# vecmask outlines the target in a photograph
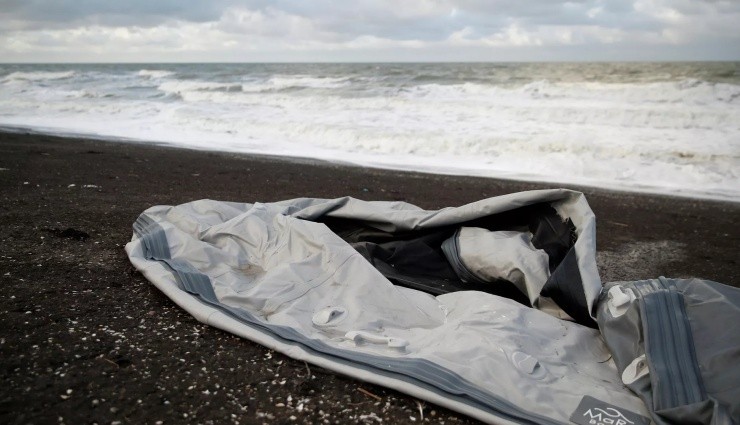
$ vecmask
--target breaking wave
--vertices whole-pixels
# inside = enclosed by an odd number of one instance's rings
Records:
[[[736,71],[675,64],[639,64],[641,72],[622,72],[624,66],[598,65],[602,72],[579,75],[575,65],[551,65],[545,71],[529,65],[381,65],[220,65],[113,66],[0,66],[0,125],[18,125],[103,136],[134,138],[209,149],[317,157],[387,167],[592,185],[706,197],[740,200],[740,80]]]
[[[136,75],[140,77],[143,77],[151,79],[159,79],[167,77],[174,75],[174,72],[170,71],[160,70],[152,70],[144,69],[137,72]]]
[[[2,78],[2,82],[23,81],[34,81],[55,80],[72,78],[77,73],[74,71],[52,72],[46,72],[41,71],[37,72],[13,72]]]

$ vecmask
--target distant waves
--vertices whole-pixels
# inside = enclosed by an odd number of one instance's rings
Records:
[[[326,158],[384,167],[580,184],[701,197],[740,200],[740,65],[731,63],[647,64],[422,64],[124,65],[0,65],[0,125],[27,126],[52,132],[131,138],[200,148]]]

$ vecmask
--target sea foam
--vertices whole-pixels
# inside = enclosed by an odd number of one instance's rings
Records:
[[[728,77],[698,79],[680,65],[650,65],[657,69],[650,74],[648,65],[641,65],[643,79],[634,79],[634,72],[615,77],[616,66],[574,76],[579,68],[551,65],[549,71],[527,65],[498,66],[462,65],[171,65],[153,68],[87,66],[78,68],[0,69],[0,123],[70,133],[165,142],[194,148],[315,157],[382,167],[578,184],[740,201],[740,82]]]

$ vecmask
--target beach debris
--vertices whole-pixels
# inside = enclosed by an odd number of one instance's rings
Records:
[[[416,403],[419,410],[420,416],[421,421],[424,421],[424,415],[423,411],[426,406],[425,403],[422,402],[418,400],[415,400]]]
[[[0,167],[0,171],[7,171],[10,169],[8,168]]]
[[[100,186],[91,184],[86,184],[81,187],[83,188],[100,188]]]
[[[115,356],[113,360],[110,359],[105,357],[101,357],[102,359],[108,363],[117,367],[118,368],[125,368],[131,365],[132,363],[133,362],[129,359],[119,354]],[[188,388],[192,390],[192,387]]]
[[[612,221],[607,221],[610,223],[618,226],[625,227],[629,227],[628,225],[623,223]]]
[[[70,227],[64,230],[61,230],[57,228],[49,228],[43,229],[46,231],[57,237],[71,239],[80,241],[84,241],[91,237],[89,234],[83,231],[75,229]]]
[[[112,365],[116,366],[118,367],[117,363],[116,363],[113,361],[109,359],[105,358],[103,358],[103,360],[111,364]]]
[[[66,187],[71,188],[76,186],[76,184],[70,184]]]
[[[361,387],[358,387],[357,390],[362,393],[366,395],[379,401],[383,400],[382,399],[382,398]]]

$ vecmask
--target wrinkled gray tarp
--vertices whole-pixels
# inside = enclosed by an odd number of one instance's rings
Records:
[[[200,320],[299,359],[422,398],[488,422],[543,423],[596,423],[600,420],[628,420],[624,424],[689,418],[726,424],[738,419],[738,364],[740,350],[737,326],[716,332],[710,324],[712,312],[700,306],[709,300],[720,306],[724,323],[740,323],[738,292],[732,288],[692,291],[693,284],[680,281],[643,290],[638,283],[616,285],[627,293],[603,292],[595,262],[595,219],[583,195],[569,190],[540,190],[497,197],[454,208],[429,212],[404,202],[369,202],[348,198],[330,200],[305,198],[266,204],[249,204],[201,200],[177,206],[154,206],[143,213],[134,224],[135,235],[126,248],[132,264],[170,298]],[[659,378],[672,375],[679,367],[690,371],[667,384]],[[691,394],[674,395],[674,385],[684,386]],[[735,369],[724,377],[718,369]],[[515,293],[517,301],[499,296]],[[696,341],[702,342],[702,349],[693,349]]]

